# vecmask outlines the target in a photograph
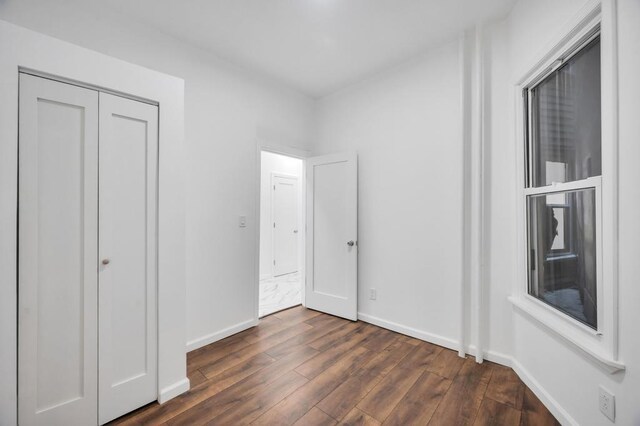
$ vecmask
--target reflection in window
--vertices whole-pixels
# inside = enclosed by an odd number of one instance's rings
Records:
[[[531,165],[531,186],[539,187],[555,183],[575,181],[601,175],[601,106],[600,39],[597,37],[537,85],[527,91],[531,101]]]
[[[597,284],[595,248],[596,244],[596,204],[595,189],[589,188],[573,191],[528,196],[528,241],[530,254],[529,271],[529,294],[549,304],[597,330]]]

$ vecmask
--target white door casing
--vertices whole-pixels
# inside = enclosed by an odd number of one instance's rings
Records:
[[[273,275],[278,276],[291,273],[298,271],[298,253],[299,231],[298,219],[299,215],[299,207],[298,202],[299,196],[298,179],[294,176],[288,176],[274,173],[272,176],[272,208],[273,230]]]
[[[157,219],[158,107],[100,92],[100,119],[99,242],[99,423],[103,424],[157,399],[157,243],[156,239]]]
[[[46,425],[95,424],[97,420],[97,336],[97,297],[98,137],[98,92],[21,73],[19,108],[19,270],[18,367],[19,423],[23,425],[40,424]]]
[[[337,154],[311,158],[307,159],[307,248],[305,305],[310,308],[352,320],[357,321],[357,154]]]

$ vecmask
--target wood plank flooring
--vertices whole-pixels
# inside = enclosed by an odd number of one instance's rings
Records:
[[[162,405],[152,403],[111,423],[117,425],[368,425],[559,425],[544,406],[511,369],[489,362],[477,365],[473,358],[462,359],[453,351],[361,322],[352,322],[300,307],[296,307],[262,319],[258,326],[188,353],[188,375],[191,381],[190,391]]]

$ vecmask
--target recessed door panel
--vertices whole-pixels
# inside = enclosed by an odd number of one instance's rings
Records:
[[[314,229],[321,232],[314,232],[314,249],[316,253],[314,260],[314,270],[313,291],[327,296],[345,299],[348,297],[348,263],[348,258],[344,256],[348,248],[345,237],[348,235],[345,217],[348,201],[348,195],[344,184],[348,175],[349,162],[336,162],[314,166],[314,199]]]
[[[100,423],[105,423],[145,404],[157,399],[156,219],[157,187],[157,107],[107,94],[100,93],[100,236],[99,295],[100,317],[100,396],[99,413]]]
[[[22,74],[20,78],[19,207],[19,424],[93,424],[97,419],[97,244],[98,120],[98,92],[28,75]]]

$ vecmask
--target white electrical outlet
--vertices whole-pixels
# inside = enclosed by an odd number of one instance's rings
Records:
[[[243,228],[247,226],[247,217],[245,216],[239,216],[239,227]]]
[[[602,413],[613,422],[615,421],[615,396],[611,392],[604,388],[605,387],[599,386],[599,408]]]
[[[370,300],[376,300],[377,296],[377,294],[376,289],[372,288],[370,290]]]

